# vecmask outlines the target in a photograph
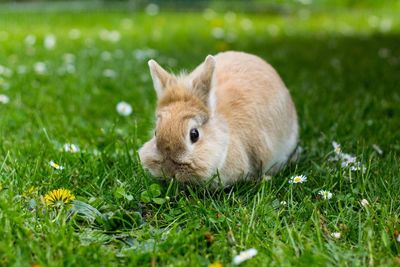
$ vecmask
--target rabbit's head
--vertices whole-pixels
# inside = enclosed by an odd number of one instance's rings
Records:
[[[156,112],[156,125],[152,139],[145,143],[139,151],[139,157],[144,167],[149,170],[152,175],[159,177],[173,178],[182,182],[202,182],[213,176],[223,166],[227,152],[229,137],[225,122],[219,117],[216,111],[216,101],[213,86],[213,80],[216,61],[212,56],[208,56],[203,64],[190,74],[175,76],[170,74],[166,71],[153,60],[149,61],[150,70],[158,100]]]

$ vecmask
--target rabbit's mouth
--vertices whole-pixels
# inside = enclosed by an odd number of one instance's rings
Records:
[[[178,161],[174,159],[169,158],[164,161],[162,165],[163,167],[162,169],[165,174],[178,180],[183,182],[187,181],[191,178],[190,177],[194,175],[194,171],[192,167],[192,163],[188,162],[186,162]]]

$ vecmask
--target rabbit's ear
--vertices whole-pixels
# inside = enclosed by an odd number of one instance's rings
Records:
[[[198,73],[194,78],[192,84],[194,93],[205,103],[209,105],[210,94],[210,90],[211,90],[214,73],[215,67],[216,62],[214,57],[210,55],[208,55],[205,60]]]
[[[155,60],[152,59],[148,61],[148,63],[149,67],[151,76],[153,81],[155,92],[156,90],[157,98],[160,99],[164,91],[169,80],[172,78],[170,74],[159,65]]]

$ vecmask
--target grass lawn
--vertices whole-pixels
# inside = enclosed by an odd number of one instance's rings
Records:
[[[255,248],[259,253],[242,266],[392,266],[400,264],[400,101],[400,5],[382,5],[374,8],[330,9],[298,8],[284,14],[269,13],[253,14],[214,11],[194,12],[132,12],[124,10],[58,11],[0,9],[0,144],[0,266],[182,266],[233,265],[233,257],[245,249]],[[275,66],[290,90],[299,114],[303,155],[298,165],[289,167],[270,180],[252,184],[238,184],[229,189],[213,191],[203,188],[156,181],[141,168],[136,152],[152,133],[155,97],[146,61],[153,57],[167,69],[174,72],[195,67],[208,55],[225,50],[241,50],[259,55]],[[72,203],[52,206],[43,199],[49,191],[65,187],[76,197]],[[115,107],[121,100],[129,103],[134,110],[130,116],[120,116]],[[293,175],[307,175],[307,182],[292,185],[289,181]],[[67,142],[79,146],[78,153],[65,152],[63,147]],[[346,167],[344,153],[352,154],[358,163]],[[334,152],[333,140],[341,144],[342,155]],[[319,190],[331,191],[333,197],[324,200]],[[51,160],[65,168],[58,170],[50,166]]]

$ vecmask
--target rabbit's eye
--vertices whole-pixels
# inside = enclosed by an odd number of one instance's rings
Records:
[[[194,128],[190,130],[190,138],[192,143],[195,143],[199,138],[199,133],[197,129],[195,128]]]

